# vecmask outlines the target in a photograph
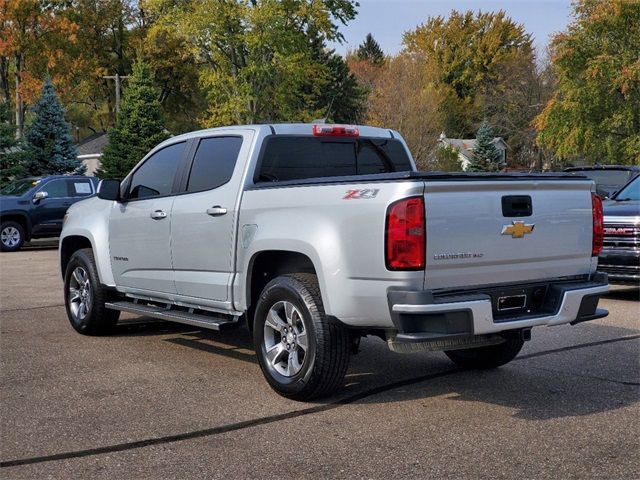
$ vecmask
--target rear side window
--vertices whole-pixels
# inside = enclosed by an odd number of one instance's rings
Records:
[[[225,184],[231,179],[242,143],[242,137],[217,137],[213,138],[205,138],[200,141],[192,165],[187,186],[187,192],[195,192],[213,189]]]
[[[144,162],[133,174],[130,186],[128,198],[134,199],[166,195],[171,193],[174,177],[179,163],[183,155],[186,143],[180,142],[164,148],[155,153]]]
[[[93,193],[91,181],[89,180],[77,179],[72,180],[68,180],[69,184],[70,192],[70,196],[75,197],[82,197],[89,196]]]
[[[258,182],[269,182],[295,180],[309,178],[360,175],[412,170],[409,158],[403,146],[397,139],[349,139],[273,136],[268,139],[263,153],[261,165],[256,180]]]

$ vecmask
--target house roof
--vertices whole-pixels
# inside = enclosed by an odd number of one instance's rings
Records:
[[[78,155],[93,155],[102,154],[105,147],[108,143],[108,138],[107,133],[103,132],[99,132],[91,135],[87,137],[80,142],[77,147],[78,151]]]

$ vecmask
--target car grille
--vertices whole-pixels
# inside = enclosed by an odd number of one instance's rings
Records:
[[[608,223],[605,222],[604,227],[604,249],[621,250],[636,250],[640,249],[640,226],[628,225],[630,224]]]

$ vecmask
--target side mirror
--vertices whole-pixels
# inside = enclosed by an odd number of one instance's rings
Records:
[[[106,200],[115,201],[120,201],[120,182],[116,180],[112,179],[104,179],[99,182],[97,190],[97,194],[98,198]]]
[[[33,203],[36,204],[45,199],[48,197],[48,193],[45,191],[37,191],[33,197]]]

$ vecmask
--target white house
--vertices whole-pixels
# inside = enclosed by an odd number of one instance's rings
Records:
[[[439,146],[447,146],[455,148],[458,152],[458,156],[463,170],[467,170],[468,166],[472,159],[476,139],[461,139],[447,138],[443,131],[440,135],[438,142]],[[495,137],[492,141],[501,154],[501,163],[506,167],[507,152],[508,146],[502,137]]]

